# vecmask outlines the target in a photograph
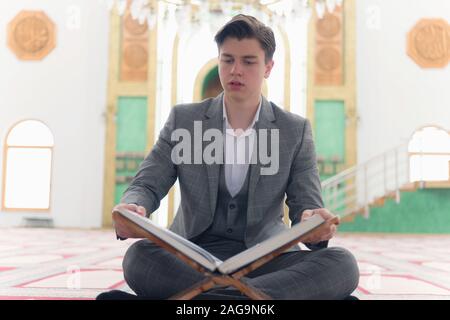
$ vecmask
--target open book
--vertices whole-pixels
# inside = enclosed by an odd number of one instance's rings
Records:
[[[213,255],[194,243],[165,228],[160,227],[147,218],[139,215],[132,211],[125,209],[117,209],[114,213],[127,219],[139,227],[158,239],[163,243],[168,245],[211,272],[217,272],[223,274],[230,274],[249,265],[257,260],[262,258],[281,248],[287,244],[314,230],[326,221],[319,215],[315,215],[307,220],[297,224],[290,228],[238,254],[224,261],[222,261]]]

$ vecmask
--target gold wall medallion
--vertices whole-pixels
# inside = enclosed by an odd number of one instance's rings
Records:
[[[335,70],[340,67],[341,61],[341,56],[340,52],[336,49],[332,47],[323,47],[316,55],[316,60],[317,66],[321,69],[326,72],[333,72],[333,70]]]
[[[54,24],[43,11],[22,11],[8,24],[8,45],[18,58],[22,60],[41,60],[52,51],[56,44],[56,37],[55,32],[56,28]]]
[[[137,20],[133,19],[129,10],[128,10],[123,18],[121,30],[122,35],[121,48],[121,57],[120,80],[125,81],[144,82],[147,80],[148,72],[148,60],[149,56],[148,51],[148,39],[149,35],[147,22],[140,24]]]
[[[343,85],[343,27],[343,11],[339,7],[332,13],[326,13],[322,19],[315,18],[315,60],[316,66],[315,77],[315,84],[321,86],[339,86]]]
[[[125,46],[124,45],[123,55],[123,59],[128,68],[135,70],[140,70],[138,69],[146,68],[148,57],[148,53],[146,47],[143,46],[138,44],[129,44]]]
[[[450,62],[450,26],[444,19],[423,19],[418,22],[408,34],[407,49],[407,53],[417,64],[423,68],[443,68]]]
[[[331,39],[329,38],[333,38],[338,35],[341,30],[341,19],[337,16],[336,15],[327,13],[322,19],[317,20],[317,32],[321,37]]]

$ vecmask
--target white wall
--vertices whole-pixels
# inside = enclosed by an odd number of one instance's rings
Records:
[[[358,125],[358,162],[362,162],[394,146],[410,139],[415,130],[425,125],[438,125],[450,131],[450,64],[444,69],[422,69],[408,56],[406,50],[407,34],[421,18],[441,18],[450,23],[450,0],[357,0],[357,104],[360,121]]]
[[[285,26],[285,30],[288,35],[291,53],[291,82],[290,111],[303,117],[306,117],[307,91],[307,64],[308,26],[310,15],[306,14],[295,21],[288,21]]]
[[[36,0],[16,0],[14,1],[0,1],[0,101],[0,148],[3,150],[6,135],[11,126],[22,119],[35,118],[45,123],[53,133],[55,142],[53,163],[50,214],[54,219],[56,227],[100,227],[102,214],[104,146],[105,138],[105,120],[103,114],[106,102],[107,85],[109,13],[104,2],[89,0],[60,0],[56,1]],[[43,10],[56,26],[56,48],[41,61],[26,61],[18,60],[14,53],[7,47],[7,24],[22,10]],[[0,226],[8,226],[21,225],[24,213],[27,217],[30,213],[0,211]],[[0,157],[0,166],[3,167],[4,157]]]

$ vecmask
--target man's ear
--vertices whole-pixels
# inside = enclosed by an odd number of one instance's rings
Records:
[[[265,78],[267,79],[270,75],[272,69],[274,65],[274,60],[270,60],[267,64],[266,62],[265,68],[266,68],[265,72],[264,77]]]

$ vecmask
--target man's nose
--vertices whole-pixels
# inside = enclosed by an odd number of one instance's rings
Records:
[[[231,72],[232,75],[241,75],[242,73],[242,67],[240,63],[239,62],[235,62],[232,67]]]

